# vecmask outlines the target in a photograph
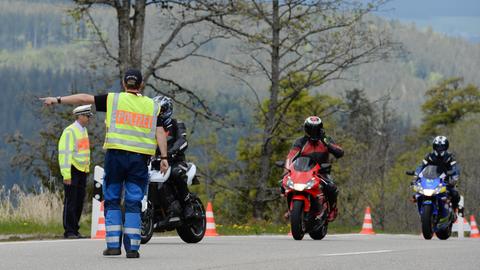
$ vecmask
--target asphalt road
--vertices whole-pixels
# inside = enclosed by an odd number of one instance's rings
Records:
[[[124,255],[113,257],[104,257],[100,254],[105,245],[103,240],[72,240],[5,242],[0,243],[0,269],[10,270],[21,269],[46,269],[50,270],[63,269],[104,269],[115,270],[126,269],[130,270],[145,269],[273,269],[330,269],[334,270],[347,269],[385,269],[390,270],[403,269],[460,269],[480,269],[480,239],[460,239],[453,238],[443,242],[437,239],[429,241],[423,240],[420,236],[402,235],[376,235],[372,236],[356,235],[328,235],[323,241],[313,241],[307,236],[303,241],[295,241],[290,237],[282,236],[209,237],[197,244],[185,244],[177,237],[154,237],[148,245],[141,246],[141,259],[126,259]]]

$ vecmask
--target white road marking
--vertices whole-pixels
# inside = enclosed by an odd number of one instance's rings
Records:
[[[371,254],[386,253],[393,252],[393,250],[377,250],[375,251],[369,251],[357,252],[339,253],[324,254],[320,254],[320,256],[341,256],[356,255]]]

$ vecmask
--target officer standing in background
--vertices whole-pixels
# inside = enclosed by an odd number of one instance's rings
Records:
[[[85,105],[74,108],[73,113],[76,117],[76,121],[64,129],[58,144],[58,150],[59,152],[58,159],[64,185],[64,206],[63,215],[64,237],[70,239],[84,238],[79,232],[79,224],[84,202],[86,183],[90,165],[90,147],[87,128],[90,118],[94,115],[91,111],[91,105]]]
[[[125,73],[122,83],[125,92],[93,96],[88,94],[78,94],[61,97],[51,97],[41,98],[45,105],[63,104],[95,104],[96,110],[106,112],[106,134],[104,147],[107,151],[105,157],[105,175],[103,189],[105,201],[106,243],[108,248],[103,251],[103,256],[120,255],[122,237],[127,258],[139,258],[141,218],[141,203],[148,184],[148,171],[147,162],[150,156],[154,155],[158,143],[161,156],[160,170],[165,173],[168,169],[167,152],[167,136],[161,121],[157,121],[160,113],[159,106],[150,98],[142,95],[141,92],[144,86],[141,71],[134,69],[130,69]],[[122,189],[126,191],[124,199],[125,213],[123,214],[120,206]]]

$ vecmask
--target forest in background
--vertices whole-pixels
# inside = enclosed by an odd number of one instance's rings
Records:
[[[347,156],[334,164],[335,176],[340,188],[341,223],[356,225],[366,204],[372,206],[382,229],[393,231],[410,231],[417,225],[413,206],[407,200],[409,193],[409,179],[403,175],[403,171],[417,165],[429,148],[430,134],[419,135],[419,128],[427,122],[421,107],[428,99],[427,90],[443,84],[443,80],[455,77],[463,77],[456,87],[467,88],[469,84],[480,85],[476,72],[479,68],[480,45],[437,34],[430,29],[421,30],[412,25],[372,18],[379,25],[387,27],[395,40],[403,44],[404,50],[400,55],[387,61],[370,63],[350,69],[345,75],[346,80],[329,82],[301,95],[288,113],[288,118],[299,124],[288,128],[282,138],[275,142],[274,158],[280,159],[284,157],[292,141],[301,134],[301,123],[308,114],[316,113],[323,117],[327,124],[328,131],[346,150]],[[39,131],[48,129],[59,136],[63,126],[69,122],[67,109],[54,112],[64,116],[64,120],[52,124],[49,120],[57,115],[42,110],[35,98],[42,95],[65,95],[77,90],[102,93],[109,89],[119,89],[115,74],[104,61],[92,62],[100,52],[92,52],[89,45],[94,36],[83,23],[76,23],[66,12],[66,7],[50,4],[54,1],[36,1],[27,6],[24,1],[3,1],[0,10],[0,78],[4,84],[4,98],[0,105],[5,119],[0,124],[1,135],[8,137],[10,143],[0,142],[2,157],[10,161],[18,145],[22,157],[17,156],[15,169],[10,169],[10,164],[4,164],[0,174],[1,184],[8,186],[16,182],[27,189],[38,182],[38,177],[32,177],[32,167],[40,167],[40,175],[49,179],[59,173],[44,166],[43,160],[51,160],[51,167],[56,162],[54,137],[50,138],[50,146],[42,148],[42,161],[30,154],[40,148]],[[208,186],[203,184],[199,192],[207,195],[216,205],[221,223],[230,220],[249,222],[253,210],[250,204],[255,192],[253,188],[258,168],[251,161],[258,157],[258,139],[255,131],[259,129],[259,116],[254,105],[254,96],[220,66],[216,65],[205,67],[205,63],[196,59],[188,59],[166,71],[190,87],[197,90],[215,113],[234,123],[234,127],[216,124],[194,116],[179,105],[176,113],[187,122],[190,132],[190,157],[197,161]],[[443,126],[449,127],[439,130],[451,136],[451,144],[462,166],[461,190],[468,191],[468,198],[476,198],[480,193],[475,184],[476,169],[474,163],[476,156],[475,133],[480,129],[474,115],[470,115]],[[228,57],[230,40],[211,43],[203,49],[218,57]],[[264,219],[280,222],[282,213],[277,213],[283,202],[280,198],[270,201]],[[279,170],[269,178],[268,186],[273,195],[278,190]],[[101,25],[107,29],[113,25],[114,18],[98,15]],[[467,199],[466,203],[472,213],[479,213],[478,203]],[[102,134],[103,115],[97,115],[95,126]],[[95,163],[102,165],[101,149],[96,149]],[[38,144],[17,145],[24,139],[32,140]],[[147,32],[158,31],[152,23],[147,26]],[[453,84],[448,84],[442,89],[456,89]],[[100,8],[98,14],[112,14]],[[263,83],[259,80],[253,82],[260,88]],[[258,96],[262,101],[266,95],[266,91]],[[304,110],[307,104],[316,110]],[[101,135],[95,145],[101,145]],[[331,108],[338,108],[337,112],[332,113]]]

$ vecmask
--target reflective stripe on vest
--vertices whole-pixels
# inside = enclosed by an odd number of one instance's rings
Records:
[[[63,162],[60,166],[60,169],[70,169],[71,164],[70,164],[69,160],[71,152],[69,151],[68,150],[69,149],[70,135],[73,131],[71,132],[67,132],[66,135],[65,143],[64,147],[66,147],[63,149],[68,149],[66,150],[59,150],[59,155],[63,154],[64,156]]]
[[[156,129],[157,117],[159,113],[159,107],[154,101],[147,97],[140,97],[127,93],[110,93],[107,98],[107,115],[106,119],[107,131],[104,147],[106,149],[119,149],[142,154],[154,155],[157,144],[155,137],[156,135]],[[138,101],[129,100],[127,99],[138,99]],[[134,102],[142,102],[137,104],[131,104]]]

